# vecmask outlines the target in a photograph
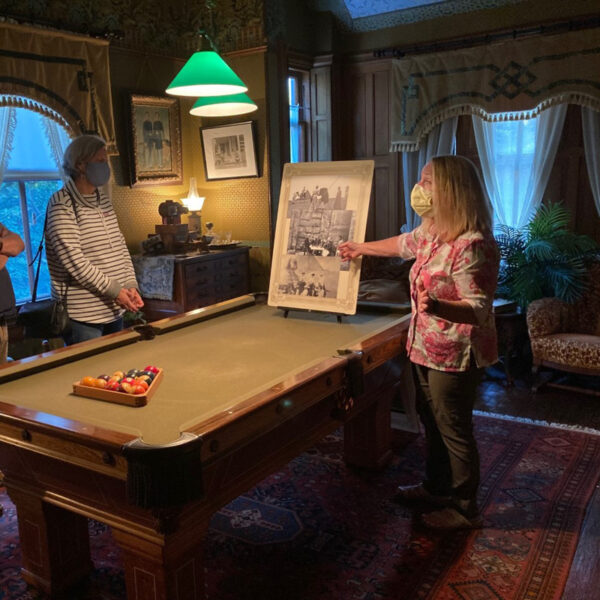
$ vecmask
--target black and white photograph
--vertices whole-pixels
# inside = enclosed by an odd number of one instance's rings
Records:
[[[222,126],[201,128],[201,137],[205,170],[207,180],[240,178],[245,177],[258,177],[258,166],[253,121]]]
[[[281,294],[311,298],[335,298],[337,294],[339,281],[339,271],[336,262],[319,256],[290,254],[282,264],[282,271],[279,277],[279,290]]]
[[[340,243],[349,240],[364,241],[373,170],[373,161],[326,162],[286,164],[284,168],[279,204],[269,296],[269,303],[275,306],[324,311],[351,315],[355,312],[361,261],[342,262],[337,250]]]

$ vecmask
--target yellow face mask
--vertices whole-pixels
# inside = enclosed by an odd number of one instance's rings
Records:
[[[411,194],[411,207],[420,217],[427,216],[432,207],[432,193],[424,189],[418,182],[413,188]]]

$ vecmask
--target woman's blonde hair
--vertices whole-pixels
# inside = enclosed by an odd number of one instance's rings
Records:
[[[433,188],[434,200],[433,207],[435,225],[439,235],[445,241],[452,241],[465,232],[470,231],[490,232],[492,228],[492,210],[476,166],[468,159],[462,156],[449,155],[433,157],[431,161],[433,174]]]

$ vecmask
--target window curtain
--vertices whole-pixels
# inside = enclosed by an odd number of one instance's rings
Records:
[[[543,196],[554,161],[564,123],[567,105],[563,104],[544,110],[536,120],[536,129],[534,149],[530,156],[523,156],[525,149],[523,147],[511,157],[515,185],[501,188],[499,183],[502,179],[500,170],[503,166],[498,159],[499,152],[497,136],[495,131],[496,123],[483,121],[480,117],[473,117],[473,127],[485,185],[494,211],[495,225],[506,225],[519,228],[526,225],[541,204]],[[518,123],[519,127],[524,127],[524,123]],[[523,135],[519,131],[516,136]]]
[[[64,153],[70,141],[70,139],[61,130],[56,122],[49,119],[42,119],[51,154],[55,162],[61,178],[65,183],[68,178],[63,169],[63,161]]]
[[[3,181],[5,169],[9,162],[13,146],[14,138],[14,133],[16,126],[16,110],[12,107],[2,107],[0,110],[0,183]]]
[[[411,191],[414,185],[419,181],[422,168],[436,155],[442,155],[455,154],[456,138],[456,132],[458,117],[453,117],[436,126],[428,135],[426,141],[419,150],[411,152],[403,152],[402,157],[403,183],[406,223],[400,228],[403,233],[411,231],[420,224],[421,219],[412,209],[410,201]]]
[[[69,130],[77,134],[94,133],[103,137],[107,143],[107,150],[114,155],[116,151],[109,64],[108,41],[41,28],[4,23],[0,24],[0,88],[2,93],[10,96],[30,98],[50,108],[67,122]]]
[[[585,156],[589,179],[598,215],[600,216],[600,113],[586,107],[582,107],[582,122]]]
[[[503,119],[529,119],[543,113],[548,107],[567,103],[590,107],[600,111],[600,27],[557,34],[545,34],[444,52],[408,56],[392,61],[392,108],[390,118],[390,152],[406,152],[418,149],[434,126],[453,116],[474,115],[490,120]]]

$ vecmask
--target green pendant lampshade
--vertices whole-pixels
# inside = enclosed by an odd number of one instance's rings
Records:
[[[193,54],[167,88],[166,92],[173,95],[184,96],[216,96],[243,93],[248,89],[242,81],[217,53],[213,51],[198,51]]]
[[[212,117],[223,116],[230,116],[246,114],[257,110],[257,106],[245,93],[222,96],[200,97],[195,103],[189,113],[196,116]]]

